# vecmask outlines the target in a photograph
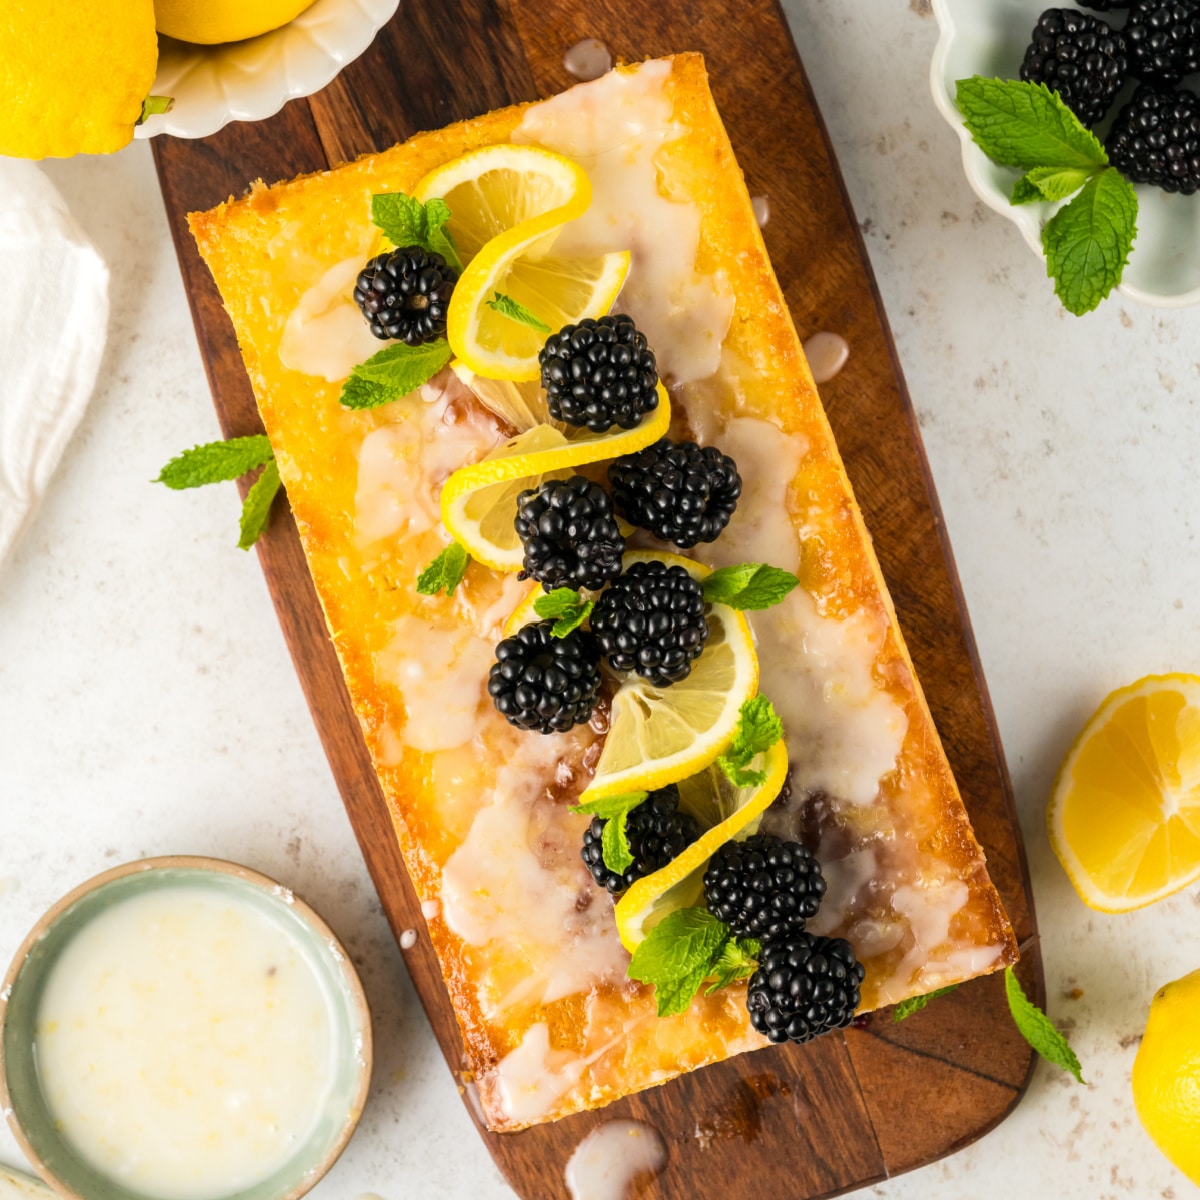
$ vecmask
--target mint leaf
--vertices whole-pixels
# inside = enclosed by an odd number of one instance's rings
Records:
[[[702,583],[703,598],[707,602],[719,602],[739,610],[759,610],[768,608],[778,603],[799,584],[798,578],[790,572],[765,564],[748,563],[718,569],[710,574]]]
[[[175,490],[192,488],[212,483],[233,480],[270,461],[274,457],[268,439],[264,434],[218,441],[196,446],[182,453],[168,462],[155,480]]]
[[[452,542],[419,573],[416,585],[417,592],[423,595],[434,595],[444,590],[447,596],[452,595],[464,576],[470,561],[469,552],[457,542]]]
[[[769,700],[760,694],[741,706],[739,723],[730,746],[717,760],[717,765],[737,787],[760,786],[766,779],[766,771],[751,771],[745,768],[757,755],[766,751],[783,737],[782,723]]]
[[[1080,1083],[1084,1083],[1079,1061],[1066,1039],[1043,1012],[1027,998],[1010,964],[1005,971],[1005,987],[1010,1010],[1018,1029],[1026,1040],[1041,1057],[1067,1071]]]
[[[756,939],[731,937],[723,946],[713,965],[712,972],[715,976],[715,980],[706,990],[707,995],[732,983],[749,977],[757,968],[761,952],[761,945]]]
[[[922,995],[911,997],[896,1004],[893,1013],[893,1022],[899,1022],[906,1019],[910,1016],[926,1007],[928,1003],[957,989],[958,984],[952,984]]]
[[[633,864],[634,860],[629,843],[627,833],[628,812],[623,812],[605,822],[602,833],[601,845],[604,864],[610,870],[621,876]]]
[[[423,203],[402,192],[390,192],[371,196],[371,219],[397,248],[415,245],[442,255],[455,270],[461,273],[463,266],[451,234],[445,227],[450,217],[450,209],[444,200],[437,197]]]
[[[1047,272],[1054,280],[1056,293],[1067,310],[1079,316],[1094,309],[1120,281],[1137,233],[1138,200],[1132,185],[1114,168],[1108,168],[1087,182],[1078,196],[1053,216],[1043,230],[1043,244],[1047,261]]]
[[[607,819],[626,814],[643,802],[649,793],[643,791],[604,797],[569,807],[570,813],[595,816]]]
[[[729,928],[706,910],[693,907],[678,910],[669,914],[651,930],[634,952],[627,970],[629,978],[655,985],[659,1017],[684,1011],[711,971],[730,935]]]
[[[452,354],[445,338],[415,347],[400,342],[387,347],[356,366],[343,385],[340,401],[343,406],[356,410],[372,408],[399,399],[415,390],[449,364]]]
[[[271,505],[280,486],[280,477],[277,462],[272,458],[264,467],[258,478],[250,488],[244,500],[240,520],[239,548],[247,550],[255,543],[266,526],[269,517]]]
[[[974,76],[956,82],[956,102],[968,131],[975,142],[993,162],[1026,170],[1037,167],[1080,168],[1090,172],[1107,165],[1108,159],[1103,146],[1056,94],[1044,85]]]
[[[1057,201],[1065,199],[1079,190],[1091,176],[1091,172],[1082,168],[1035,167],[1028,171],[1014,186],[1010,203],[1017,205],[1034,201]]]
[[[563,638],[576,629],[587,619],[595,606],[595,602],[590,600],[585,601],[575,589],[563,587],[551,591],[535,600],[534,609],[537,615],[543,618],[557,618],[550,632],[555,638]]]
[[[550,333],[552,328],[544,322],[524,306],[506,294],[495,291],[492,298],[484,303],[504,317],[532,328],[539,332]]]

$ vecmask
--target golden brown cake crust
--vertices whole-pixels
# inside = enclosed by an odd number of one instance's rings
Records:
[[[402,688],[380,677],[378,663],[395,623],[414,610],[435,623],[456,621],[456,600],[414,596],[411,580],[442,544],[432,533],[382,557],[359,546],[354,531],[359,450],[365,438],[398,418],[387,409],[351,413],[338,405],[339,384],[284,368],[277,353],[285,322],[313,281],[334,264],[373,253],[378,237],[367,218],[372,193],[411,189],[426,172],[478,146],[511,140],[527,106],[522,105],[449,127],[348,165],[267,188],[257,183],[247,196],[188,219],[229,311],[349,689],[393,816],[403,856],[419,897],[437,899],[444,865],[466,835],[464,820],[445,810],[441,759],[396,744],[407,713]],[[894,699],[908,722],[896,768],[881,781],[880,808],[902,825],[904,845],[935,860],[967,889],[968,899],[954,914],[948,938],[966,947],[995,947],[994,960],[959,977],[999,968],[1016,958],[1015,940],[969,823],[900,632],[879,568],[711,94],[700,55],[673,56],[668,91],[682,136],[663,147],[658,160],[670,194],[688,198],[701,212],[697,272],[721,272],[736,301],[726,348],[740,373],[671,390],[681,424],[707,402],[771,421],[785,433],[803,436],[808,448],[788,493],[788,506],[804,547],[795,568],[823,616],[871,612],[887,627],[873,666],[874,686]],[[696,1003],[688,1014],[631,1036],[625,1059],[604,1074],[594,1067],[538,1120],[597,1105],[757,1044],[736,989]],[[479,980],[488,967],[486,951],[463,942],[435,915],[428,925],[463,1032],[468,1063],[482,1088],[490,1126],[510,1130],[532,1122],[506,1114],[486,1082],[536,1019],[547,1021],[553,1045],[583,1048],[583,1027],[599,1019],[581,996],[565,997],[516,1022],[483,1011]],[[930,989],[928,977],[881,990],[912,945],[909,939],[869,960],[864,1008]],[[465,585],[465,602],[481,608],[494,599],[496,581],[474,568]],[[632,984],[618,999],[625,1007],[650,1004],[645,990]],[[587,780],[582,769],[554,800],[560,803]],[[510,752],[499,731],[489,744],[496,757]],[[592,735],[584,733],[577,744],[583,758]]]

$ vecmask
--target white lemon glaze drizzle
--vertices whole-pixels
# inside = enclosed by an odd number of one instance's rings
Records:
[[[667,1152],[662,1138],[652,1127],[640,1121],[617,1120],[607,1122],[592,1130],[575,1148],[566,1166],[565,1178],[572,1200],[625,1200],[630,1186],[638,1176],[656,1175],[666,1163]]]
[[[317,282],[305,291],[286,322],[278,351],[281,363],[288,369],[325,378],[328,382],[339,382],[347,378],[356,366],[384,347],[385,343],[374,337],[353,299],[354,282],[365,260],[357,256],[343,261],[328,269]]]

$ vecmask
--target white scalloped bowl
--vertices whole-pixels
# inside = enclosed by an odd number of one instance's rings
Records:
[[[1041,230],[1059,205],[1047,203],[1012,206],[1008,199],[1019,171],[993,164],[970,139],[954,101],[956,80],[974,75],[1015,79],[1034,26],[1050,0],[932,0],[941,35],[932,60],[931,83],[934,100],[946,120],[960,135],[965,177],[986,205],[1016,223],[1029,246],[1042,258]],[[1169,194],[1153,187],[1136,185],[1139,202],[1138,235],[1119,290],[1132,300],[1159,307],[1182,307],[1200,302],[1200,193],[1190,196]],[[1114,104],[1113,113],[1133,91],[1130,84]],[[1101,137],[1107,132],[1108,120],[1098,130]],[[1195,88],[1196,76],[1184,82]]]
[[[158,70],[152,94],[171,96],[175,102],[170,113],[153,116],[135,130],[135,137],[146,138],[164,133],[187,138],[207,137],[233,120],[256,121],[272,116],[289,100],[310,95],[327,85],[345,65],[361,55],[398,8],[399,0],[318,0],[287,25],[243,42],[201,47],[160,36]]]

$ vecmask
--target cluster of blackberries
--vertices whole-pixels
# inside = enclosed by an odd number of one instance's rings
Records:
[[[549,670],[548,653],[589,659],[598,679],[601,657],[617,672],[637,672],[659,688],[685,679],[708,639],[709,627],[701,586],[683,567],[655,561],[635,562],[623,571],[624,542],[617,516],[683,548],[717,539],[732,517],[742,486],[734,461],[714,448],[663,439],[643,450],[616,460],[609,468],[610,491],[584,475],[546,481],[518,496],[515,528],[524,549],[521,577],[537,580],[547,592],[563,587],[601,592],[590,618],[590,627],[555,640],[564,646],[556,650],[511,638],[501,643],[489,687],[497,708],[518,727],[549,733],[588,719],[590,713],[573,691],[560,699],[554,692],[563,672]],[[658,373],[653,353],[629,316],[614,315],[567,326],[549,338],[539,357],[549,410],[554,419],[595,432],[634,427],[658,405]]]
[[[1023,80],[1043,84],[1057,92],[1085,125],[1094,126],[1105,117],[1128,77],[1140,81],[1133,98],[1117,112],[1105,142],[1110,161],[1132,181],[1152,184],[1171,192],[1192,193],[1200,189],[1200,95],[1178,85],[1184,77],[1200,70],[1200,0],[1079,0],[1088,7],[1105,13],[1128,8],[1126,23],[1119,29],[1102,19],[1074,9],[1052,8],[1041,13],[1019,73]]]

